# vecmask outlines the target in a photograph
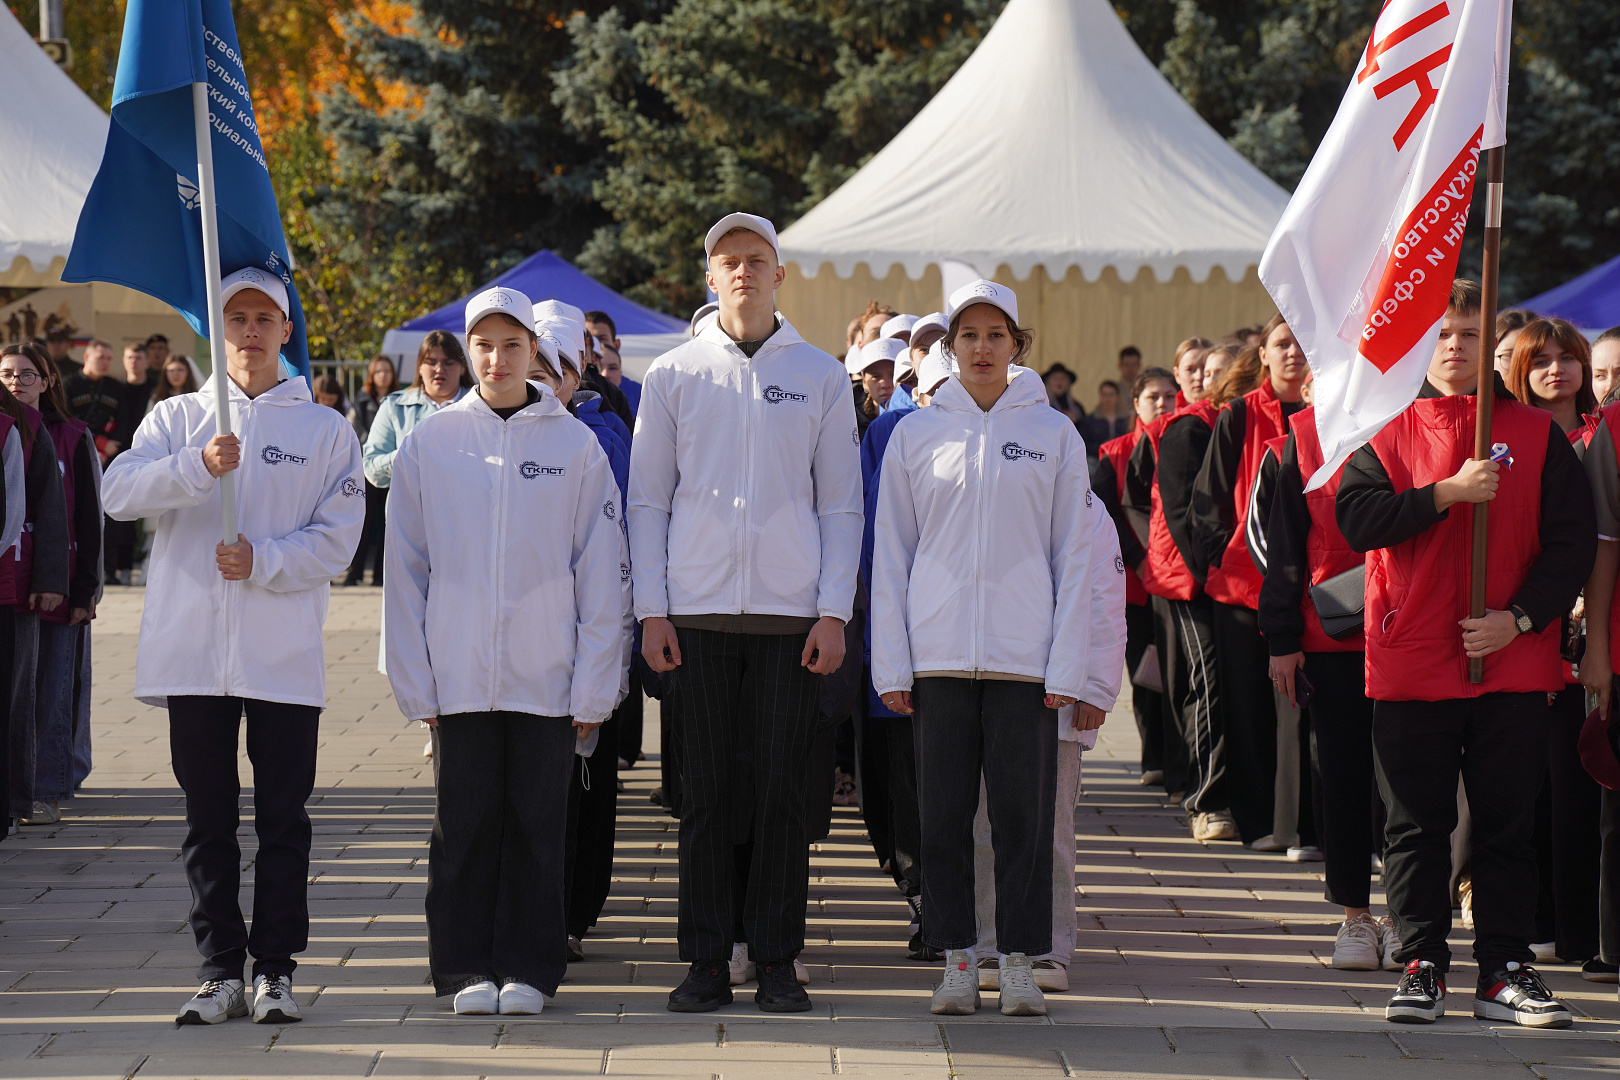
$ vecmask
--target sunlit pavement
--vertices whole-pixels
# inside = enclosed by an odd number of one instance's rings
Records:
[[[311,892],[312,938],[294,980],[306,1021],[284,1028],[234,1020],[215,1028],[174,1028],[173,1012],[195,988],[197,958],[185,920],[189,895],[178,858],[184,815],[169,763],[165,715],[130,698],[141,589],[111,589],[95,627],[95,772],[59,827],[27,827],[0,847],[0,1077],[440,1077],[610,1075],[677,1077],[960,1076],[1451,1078],[1611,1076],[1620,1059],[1620,1012],[1614,986],[1582,982],[1573,966],[1547,966],[1548,981],[1580,1017],[1572,1031],[1538,1033],[1471,1019],[1472,964],[1458,947],[1451,1015],[1432,1027],[1394,1027],[1381,1019],[1394,974],[1338,972],[1327,966],[1338,915],[1321,897],[1320,867],[1189,839],[1180,814],[1136,784],[1136,735],[1125,703],[1085,761],[1085,796],[1077,813],[1080,938],[1068,993],[1050,994],[1048,1018],[1001,1018],[991,991],[975,1018],[932,1018],[926,1004],[939,968],[905,960],[907,906],[872,858],[857,811],[835,809],[833,835],[813,851],[807,952],[814,1011],[794,1016],[760,1014],[748,989],[718,1014],[668,1014],[663,999],[680,977],[674,938],[676,823],[646,799],[656,781],[656,711],[649,712],[647,760],[631,771],[621,805],[616,885],[603,919],[555,1000],[538,1018],[456,1018],[428,986],[422,904],[432,793],[421,728],[401,718],[376,667],[379,591],[335,588],[327,632],[330,707],[323,720]],[[254,844],[249,817],[241,833],[248,861]]]

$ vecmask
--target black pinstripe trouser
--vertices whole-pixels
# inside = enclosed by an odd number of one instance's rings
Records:
[[[741,923],[754,960],[777,961],[794,958],[803,948],[808,871],[805,766],[814,738],[820,702],[819,678],[800,665],[806,635],[752,635],[677,628],[683,664],[674,671],[680,706],[679,737],[683,793],[679,855],[678,941],[682,961],[728,960],[733,942],[737,845],[752,843]]]

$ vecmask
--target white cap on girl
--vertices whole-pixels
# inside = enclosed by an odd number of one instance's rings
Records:
[[[1001,310],[1013,323],[1017,324],[1017,300],[1013,290],[989,280],[981,278],[965,285],[953,292],[947,301],[945,313],[946,323],[953,322],[961,311],[970,306],[981,303],[989,304]]]
[[[499,313],[511,316],[521,324],[528,324],[532,309],[531,303],[525,295],[511,288],[497,287],[486,290],[470,299],[466,304],[464,332],[470,333],[480,320],[490,314]]]

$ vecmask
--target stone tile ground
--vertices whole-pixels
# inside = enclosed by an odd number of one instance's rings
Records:
[[[311,887],[312,939],[296,980],[308,1020],[298,1025],[175,1029],[172,1012],[194,988],[196,957],[185,920],[188,893],[178,860],[183,808],[168,763],[165,717],[130,698],[141,590],[113,589],[96,624],[95,772],[60,827],[27,829],[0,844],[0,1078],[463,1077],[599,1075],[685,1077],[1140,1077],[1481,1080],[1612,1076],[1620,1058],[1620,1010],[1612,987],[1583,983],[1570,967],[1548,968],[1549,981],[1581,1015],[1574,1030],[1536,1034],[1455,1015],[1430,1028],[1391,1027],[1380,1018],[1391,974],[1335,972],[1327,964],[1335,921],[1315,869],[1229,845],[1192,843],[1179,813],[1136,785],[1136,739],[1127,708],[1118,709],[1085,764],[1085,798],[1076,815],[1081,936],[1069,993],[1052,995],[1049,1018],[1007,1019],[992,1011],[938,1023],[925,1008],[938,969],[904,960],[906,906],[874,863],[856,812],[837,809],[832,837],[813,851],[808,963],[815,1011],[796,1017],[764,1017],[746,996],[716,1015],[673,1016],[662,1006],[681,969],[673,946],[676,824],[646,801],[656,769],[632,770],[621,812],[616,886],[603,920],[552,1006],[538,1019],[456,1019],[428,987],[422,902],[432,794],[421,729],[400,717],[375,666],[379,601],[373,589],[335,590],[327,633],[330,696],[312,813],[316,835]],[[1454,1005],[1467,1012],[1473,970],[1459,947]],[[250,881],[253,835],[245,823],[242,836]]]

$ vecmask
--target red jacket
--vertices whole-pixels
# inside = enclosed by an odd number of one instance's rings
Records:
[[[1131,455],[1143,434],[1143,426],[1138,423],[1130,432],[1101,444],[1097,454],[1113,468],[1117,491],[1125,491],[1126,471]],[[1134,569],[1126,567],[1126,599],[1128,604],[1143,606],[1148,605],[1148,596],[1138,575]]]
[[[1564,687],[1559,651],[1560,626],[1556,619],[1539,634],[1522,634],[1504,649],[1485,658],[1483,682],[1470,684],[1459,621],[1469,615],[1469,568],[1473,529],[1472,506],[1459,503],[1443,519],[1401,544],[1368,552],[1366,598],[1366,695],[1376,700],[1439,700],[1471,698],[1494,692],[1558,691]],[[1505,611],[1511,604],[1540,553],[1541,485],[1552,421],[1549,412],[1498,397],[1494,407],[1492,438],[1511,447],[1514,463],[1501,471],[1497,496],[1489,503],[1487,608]],[[1370,444],[1397,493],[1451,478],[1473,451],[1476,403],[1474,396],[1421,397],[1377,434]]]
[[[1231,493],[1232,530],[1224,549],[1219,566],[1210,565],[1204,588],[1213,599],[1222,603],[1258,609],[1261,578],[1248,551],[1245,534],[1251,492],[1266,442],[1287,435],[1282,402],[1278,399],[1270,379],[1265,379],[1260,386],[1244,395],[1244,429],[1241,455]]]
[[[1307,559],[1311,585],[1316,585],[1363,564],[1366,556],[1353,550],[1339,528],[1335,516],[1335,499],[1343,473],[1343,464],[1326,483],[1313,491],[1306,491],[1305,497],[1311,520],[1307,543]],[[1312,407],[1291,416],[1290,421],[1301,478],[1306,483],[1324,463]],[[1300,604],[1306,625],[1300,645],[1305,652],[1351,652],[1365,650],[1364,632],[1338,641],[1324,633],[1307,588]]]
[[[1159,477],[1156,470],[1152,487],[1147,555],[1141,566],[1142,582],[1147,593],[1171,599],[1190,600],[1199,595],[1202,590],[1200,583],[1186,564],[1171,535],[1160,490]],[[1212,428],[1217,411],[1205,401],[1197,401],[1148,425],[1144,432],[1156,460],[1163,434],[1170,425],[1185,418],[1193,418]]]

